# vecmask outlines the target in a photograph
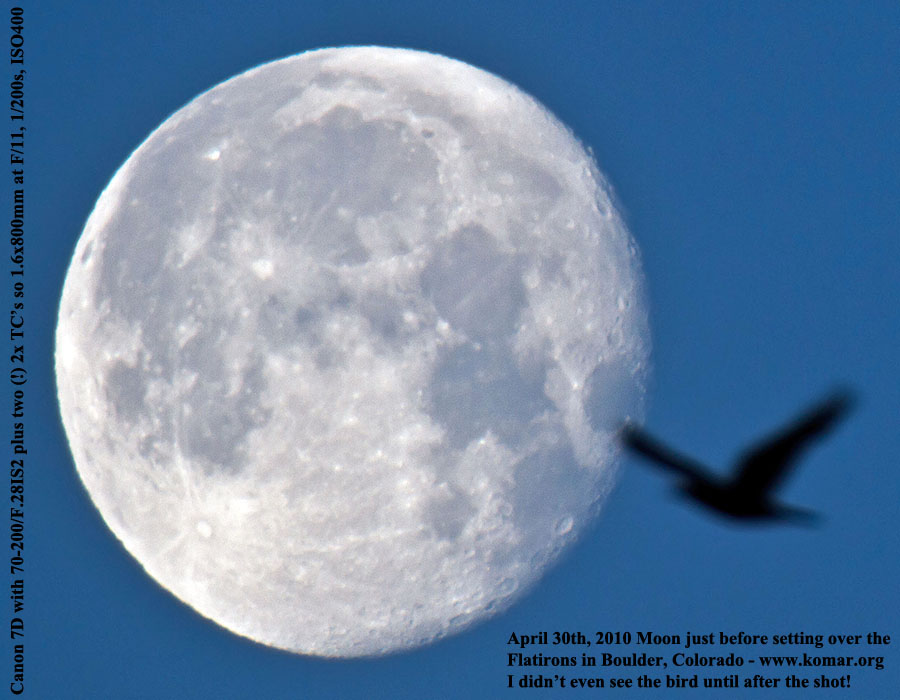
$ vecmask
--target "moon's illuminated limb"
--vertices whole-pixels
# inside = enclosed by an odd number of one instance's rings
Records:
[[[201,95],[162,124],[123,165],[99,200],[78,243],[66,280],[57,331],[56,363],[62,415],[80,476],[108,525],[154,578],[198,611],[239,634],[285,649],[334,656],[377,654],[425,643],[507,606],[576,535],[611,485],[614,427],[640,404],[648,344],[635,247],[592,160],[568,131],[535,101],[496,77],[451,59],[413,51],[368,47],[316,51],[255,68]]]

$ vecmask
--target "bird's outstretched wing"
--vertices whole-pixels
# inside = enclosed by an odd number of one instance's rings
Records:
[[[748,493],[762,494],[774,488],[788,473],[801,449],[813,438],[826,432],[852,404],[852,396],[848,391],[837,392],[770,438],[745,452],[738,462],[733,482],[733,487]]]
[[[678,453],[659,442],[629,422],[622,429],[620,434],[623,443],[628,447],[653,461],[692,479],[708,479],[707,471],[702,465]]]

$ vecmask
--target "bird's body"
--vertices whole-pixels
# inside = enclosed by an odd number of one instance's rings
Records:
[[[774,498],[775,491],[787,475],[799,452],[812,438],[825,432],[850,405],[850,396],[844,392],[835,394],[777,434],[742,455],[730,477],[724,478],[713,475],[703,466],[671,450],[633,425],[626,425],[623,431],[623,440],[628,447],[681,476],[679,488],[685,495],[723,515],[738,519],[796,519],[808,520],[814,517],[814,513],[777,502]]]

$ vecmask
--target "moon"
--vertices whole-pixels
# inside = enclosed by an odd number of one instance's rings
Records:
[[[534,583],[594,516],[614,481],[618,451],[614,434],[623,419],[641,412],[650,344],[639,254],[606,181],[583,146],[547,109],[506,81],[456,60],[413,50],[352,47],[312,51],[256,67],[203,93],[166,120],[126,160],[97,201],[74,251],[60,303],[55,356],[60,411],[80,479],[107,525],[153,579],[201,614],[241,636],[296,653],[341,657],[381,655],[430,643],[505,609]]]

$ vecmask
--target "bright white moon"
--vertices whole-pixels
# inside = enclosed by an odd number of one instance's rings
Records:
[[[287,650],[329,656],[373,655],[413,647],[449,634],[508,606],[573,540],[612,485],[616,426],[640,408],[649,344],[636,249],[590,156],[563,125],[533,99],[491,74],[447,58],[415,51],[367,47],[315,51],[254,68],[204,93],[166,120],[121,167],[98,201],[77,245],[66,279],[55,342],[60,407],[79,475],[107,524],[152,577],[197,611],[238,634]]]

